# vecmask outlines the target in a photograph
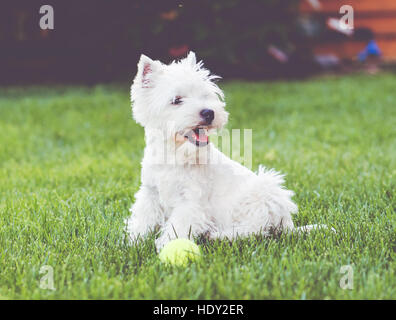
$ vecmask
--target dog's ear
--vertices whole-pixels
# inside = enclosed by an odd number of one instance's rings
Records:
[[[196,60],[196,56],[194,52],[192,51],[190,51],[186,58],[186,60],[191,66],[195,66],[197,62]]]
[[[141,82],[143,88],[148,88],[153,86],[152,79],[153,75],[157,72],[161,70],[162,66],[162,64],[158,61],[154,61],[148,57],[142,54],[138,63],[138,70],[137,74],[136,79]]]

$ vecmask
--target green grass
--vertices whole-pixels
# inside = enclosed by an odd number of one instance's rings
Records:
[[[394,75],[384,74],[376,77],[359,75],[313,79],[308,81],[264,83],[231,82],[222,84],[231,116],[228,128],[253,128],[253,170],[261,163],[286,173],[287,187],[295,191],[299,212],[294,218],[296,225],[323,223],[333,226],[338,232],[319,231],[304,237],[285,235],[272,238],[241,240],[232,243],[222,242],[202,243],[203,259],[187,268],[169,268],[159,263],[152,237],[138,247],[128,247],[123,240],[123,223],[139,185],[140,163],[144,146],[143,129],[131,120],[128,86],[60,87],[0,88],[0,298],[35,299],[90,299],[94,298],[129,299],[215,299],[219,298],[256,299],[278,298],[285,299],[396,299],[396,219],[395,215],[396,141],[396,89]],[[44,265],[53,266],[55,291],[39,288],[40,269]],[[342,290],[339,285],[342,265],[353,265],[354,285],[353,290]]]

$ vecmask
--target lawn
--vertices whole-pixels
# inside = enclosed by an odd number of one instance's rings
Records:
[[[218,241],[201,243],[203,259],[185,268],[170,268],[161,264],[155,251],[153,237],[137,247],[128,247],[124,240],[123,223],[139,185],[140,163],[144,146],[143,130],[131,118],[128,85],[9,87],[0,90],[0,298],[9,299],[219,299],[396,299],[396,217],[395,213],[396,143],[396,81],[394,75],[383,74],[375,77],[360,75],[319,78],[304,81],[267,83],[225,82],[221,84],[226,96],[227,107],[231,114],[228,128],[253,129],[253,170],[261,164],[286,173],[286,186],[295,191],[299,212],[294,218],[296,225],[323,223],[333,226],[337,231],[336,235],[323,229],[307,236],[283,235],[275,237],[239,240],[232,243]],[[351,264],[353,273],[353,289],[342,289],[340,267]],[[53,268],[54,290],[40,289],[40,279],[49,273],[39,271],[45,265]]]

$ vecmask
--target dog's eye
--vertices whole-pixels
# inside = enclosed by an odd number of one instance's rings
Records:
[[[180,105],[182,102],[182,98],[181,96],[177,96],[173,98],[171,103],[174,105]]]

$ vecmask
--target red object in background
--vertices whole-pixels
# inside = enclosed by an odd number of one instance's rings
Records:
[[[170,48],[169,51],[168,50],[170,56],[174,58],[177,58],[185,56],[185,55],[189,50],[189,46],[185,44],[180,46]]]
[[[160,16],[163,20],[171,21],[175,20],[178,16],[179,14],[177,10],[169,10],[171,11],[161,13]]]
[[[50,32],[49,31],[48,29],[41,29],[40,31],[40,35],[42,38],[46,38],[48,37]]]
[[[268,50],[268,53],[281,63],[285,63],[288,62],[289,58],[283,51],[276,47],[272,45],[270,45],[267,50]]]

